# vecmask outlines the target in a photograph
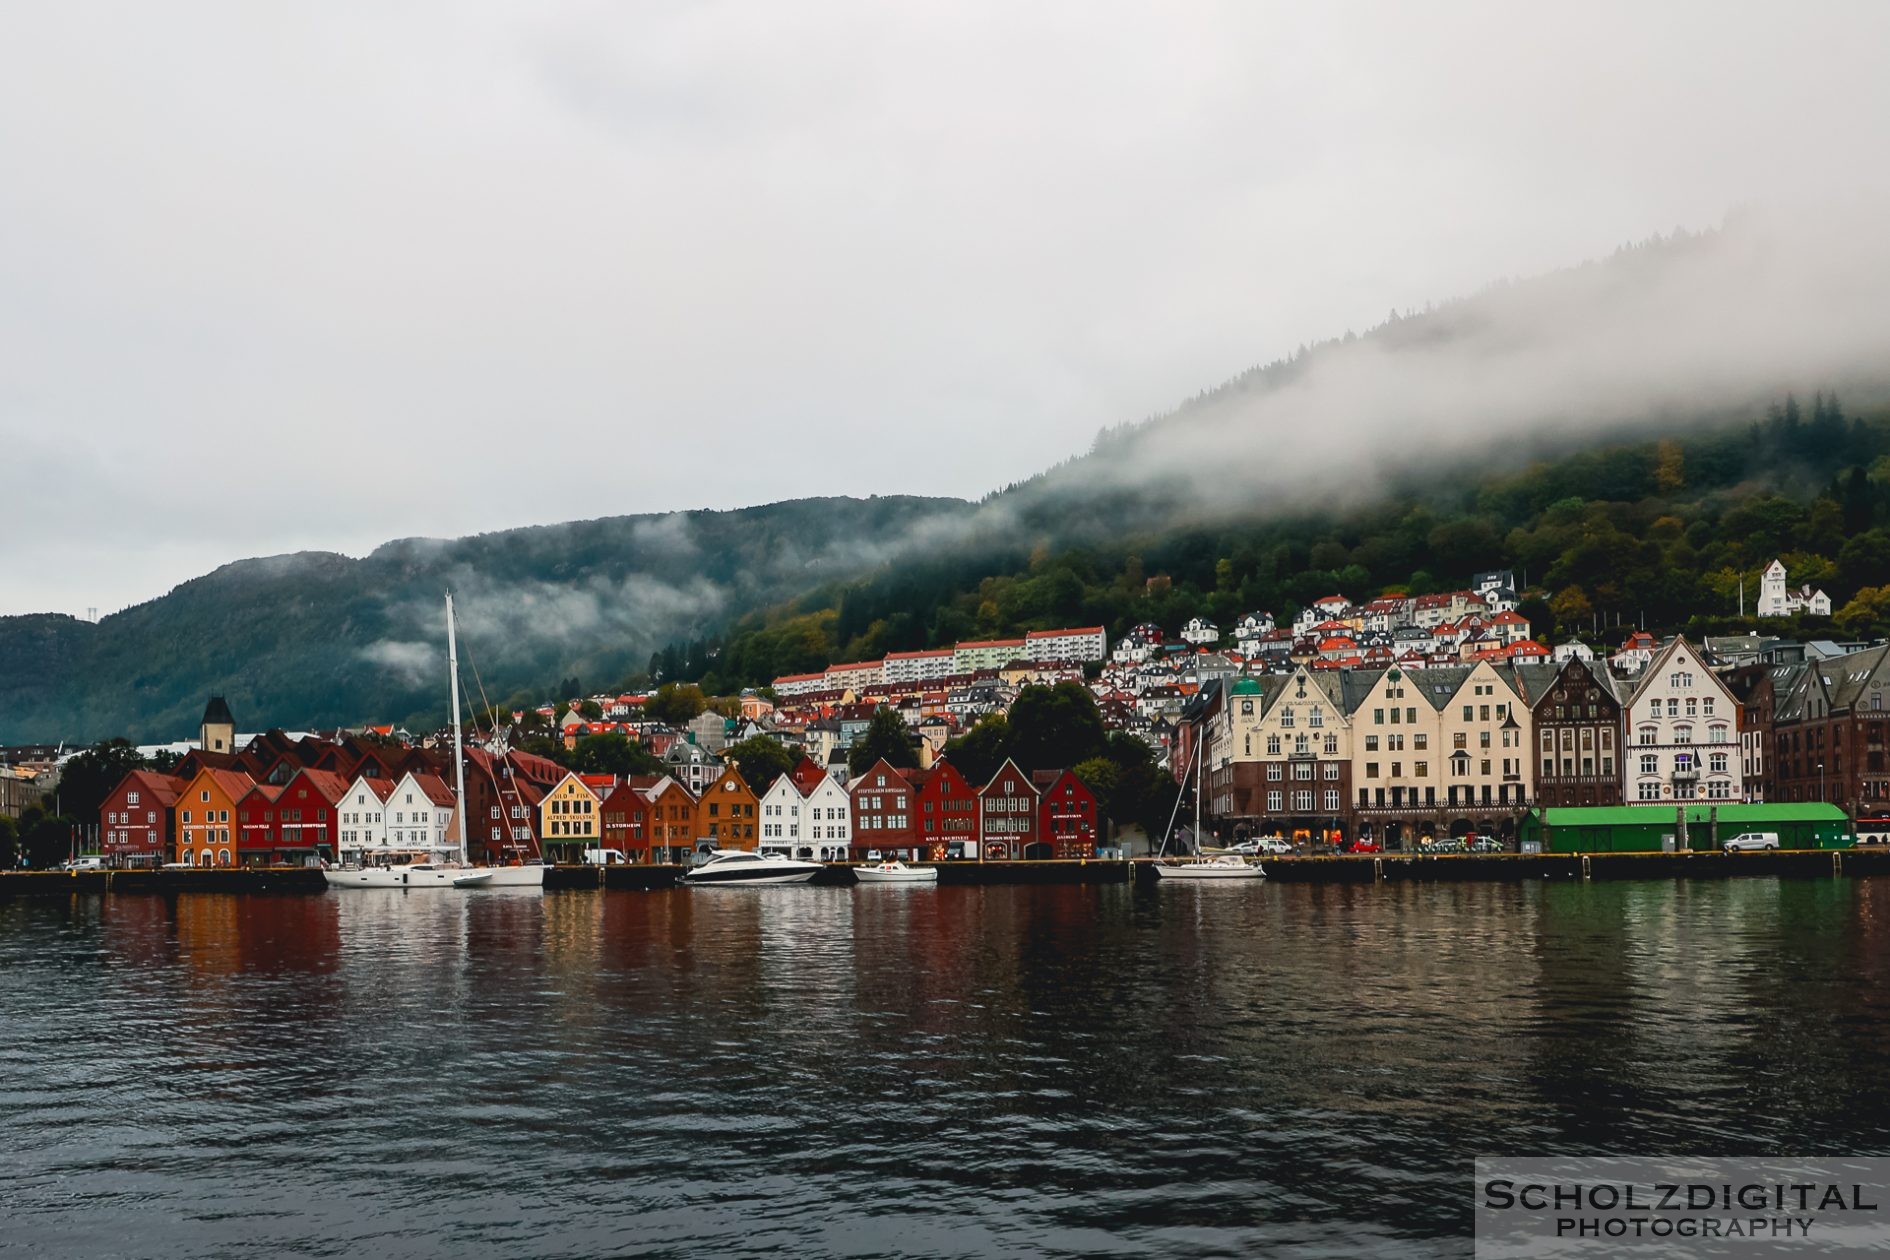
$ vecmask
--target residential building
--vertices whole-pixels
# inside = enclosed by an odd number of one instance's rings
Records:
[[[187,786],[183,781],[151,770],[135,770],[126,775],[101,804],[99,825],[100,851],[110,866],[119,867],[153,867],[172,860],[176,850],[176,802]]]
[[[1032,780],[1040,795],[1038,840],[1049,848],[1049,856],[1061,859],[1091,859],[1095,858],[1098,835],[1097,801],[1093,793],[1070,769],[1037,771],[1032,774]]]
[[[1026,640],[1021,638],[1013,638],[959,642],[953,650],[953,673],[967,676],[982,670],[996,670],[1025,655]]]
[[[1758,600],[1755,611],[1759,617],[1777,617],[1803,614],[1824,617],[1830,616],[1832,611],[1831,601],[1824,592],[1803,584],[1795,590],[1788,587],[1787,570],[1781,561],[1775,558],[1762,573]]]
[[[1628,804],[1701,800],[1738,802],[1744,799],[1743,763],[1737,738],[1740,707],[1737,699],[1684,637],[1676,637],[1658,652],[1642,672],[1626,702],[1625,793]]]
[[[1013,761],[1007,760],[977,794],[980,806],[980,837],[982,858],[994,860],[1051,857],[1048,846],[1040,844],[1039,821],[1040,794],[1029,776]]]
[[[925,856],[933,860],[974,857],[977,852],[979,805],[977,792],[951,762],[940,760],[927,771],[907,772],[908,781],[913,782],[917,839],[925,848]]]
[[[1822,801],[1841,807],[1851,816],[1885,817],[1890,808],[1890,648],[1883,645],[1841,657],[1811,662],[1800,668],[1788,691],[1777,700],[1773,734],[1774,802]]]
[[[583,850],[601,847],[602,828],[601,809],[602,798],[619,786],[615,776],[581,775],[571,771],[544,796],[539,806],[541,834],[547,859],[562,862],[577,862],[583,860]]]
[[[1079,663],[1104,660],[1107,655],[1106,633],[1102,626],[1027,632],[1025,656],[1028,660]]]
[[[1543,808],[1617,805],[1622,803],[1620,749],[1623,710],[1612,676],[1605,667],[1594,663],[1591,658],[1570,657],[1554,668],[1534,667],[1524,675],[1535,682],[1530,707],[1535,734],[1536,762],[1532,801]]]
[[[733,764],[725,767],[719,777],[705,788],[698,799],[695,813],[698,845],[712,849],[755,850],[758,840],[758,798]]]
[[[881,758],[849,784],[851,833],[850,842],[851,856],[856,860],[866,860],[874,854],[884,857],[916,857],[917,837],[914,790],[906,775]]]
[[[247,775],[231,770],[206,767],[193,774],[177,797],[177,819],[174,831],[177,848],[177,861],[196,866],[234,866],[236,861],[235,820],[238,801],[248,794],[254,782]]]
[[[908,684],[945,678],[956,672],[953,648],[888,653],[882,662],[882,678],[884,684]]]
[[[684,864],[690,860],[694,847],[696,828],[696,796],[670,776],[665,775],[645,790],[651,805],[648,815],[653,861]]]
[[[343,864],[360,862],[363,850],[386,847],[385,817],[387,796],[395,785],[391,780],[361,775],[348,786],[338,805],[338,854]]]
[[[601,799],[599,806],[601,848],[621,852],[630,863],[651,862],[651,834],[650,817],[653,806],[645,792],[657,781],[652,777],[639,779],[631,777],[622,780]]]

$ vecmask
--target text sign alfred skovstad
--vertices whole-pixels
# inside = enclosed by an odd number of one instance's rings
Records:
[[[1486,1158],[1476,1161],[1475,1255],[1480,1260],[1544,1257],[1813,1257],[1890,1256],[1890,1159],[1822,1157],[1747,1159],[1743,1158]]]

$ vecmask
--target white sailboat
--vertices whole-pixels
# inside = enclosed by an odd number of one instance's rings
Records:
[[[545,868],[542,864],[511,866],[473,866],[468,859],[466,837],[469,824],[466,802],[455,617],[451,593],[445,597],[453,739],[457,829],[456,845],[425,849],[389,850],[387,863],[325,869],[324,876],[330,888],[448,889],[543,887]]]
[[[1265,877],[1259,864],[1231,854],[1224,854],[1216,857],[1171,862],[1165,859],[1154,863],[1153,870],[1159,880],[1251,880]],[[1200,847],[1201,826],[1200,817],[1202,783],[1200,746],[1203,741],[1198,736],[1190,750],[1195,776],[1193,838],[1198,851]],[[1170,830],[1173,821],[1171,813]]]

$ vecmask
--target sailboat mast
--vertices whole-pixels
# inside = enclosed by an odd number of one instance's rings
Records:
[[[445,597],[451,703],[456,801],[456,811],[459,823],[458,832],[459,859],[463,865],[468,861],[467,834],[469,823],[466,804],[456,638],[453,598],[449,591]]]
[[[1205,720],[1197,729],[1197,746],[1195,750],[1195,778],[1193,843],[1197,854],[1202,851],[1201,834],[1201,805],[1202,765],[1206,741]]]

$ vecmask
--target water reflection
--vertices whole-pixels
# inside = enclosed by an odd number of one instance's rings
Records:
[[[1890,881],[1750,880],[1717,883],[750,889],[625,893],[331,894],[313,897],[118,897],[0,902],[0,1138],[15,1168],[0,1183],[11,1243],[29,1249],[185,1256],[249,1249],[406,1255],[695,1253],[892,1254],[1461,1254],[1470,1156],[1480,1151],[1869,1151],[1885,1145],[1886,929]]]

